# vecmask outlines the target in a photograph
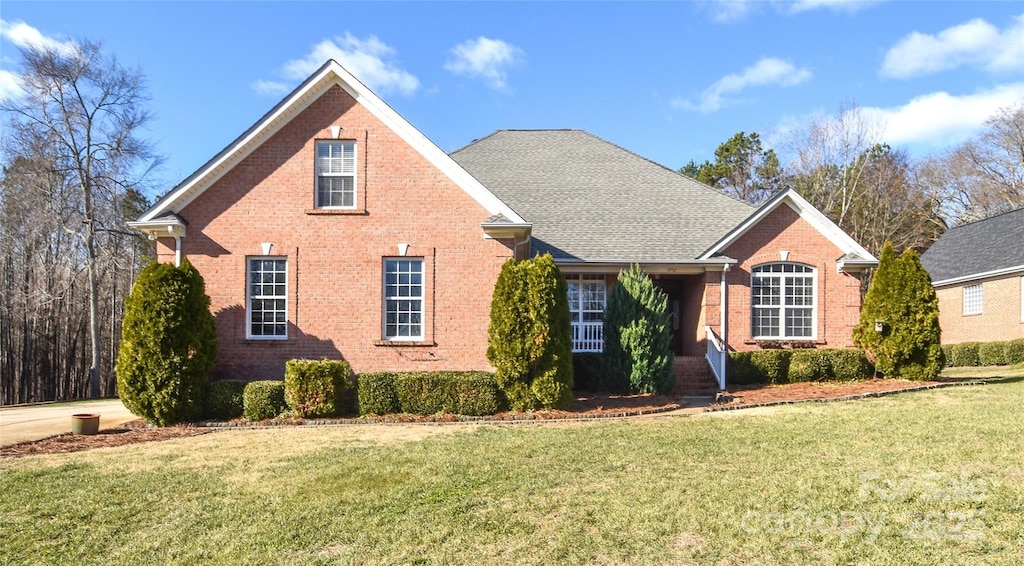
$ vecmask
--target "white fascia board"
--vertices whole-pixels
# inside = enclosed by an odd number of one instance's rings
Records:
[[[803,219],[810,224],[845,254],[854,253],[869,262],[878,262],[876,258],[800,195],[794,189],[787,189],[762,205],[758,210],[701,255],[698,259],[705,259],[725,249],[745,234],[759,222],[784,202]]]
[[[715,259],[701,260],[654,260],[650,261],[642,260],[599,260],[593,261],[569,259],[554,259],[556,265],[564,271],[587,273],[592,272],[616,272],[638,263],[644,272],[654,274],[697,274],[711,271],[718,272],[738,263],[734,258],[720,257]]]
[[[148,221],[139,221],[127,222],[128,226],[139,231],[155,237],[184,237],[186,234],[186,225],[179,219],[175,217],[164,217]]]
[[[140,222],[148,221],[168,212],[179,212],[241,160],[258,147],[258,141],[267,138],[285,125],[331,86],[338,85],[463,190],[490,214],[502,214],[514,223],[525,223],[524,219],[504,203],[362,83],[335,61],[330,60],[244,134],[153,206],[140,217]]]
[[[962,283],[978,280],[997,277],[1005,275],[1010,275],[1019,272],[1024,273],[1024,265],[1019,265],[1005,268],[954,278],[933,282],[933,286],[937,287]]]

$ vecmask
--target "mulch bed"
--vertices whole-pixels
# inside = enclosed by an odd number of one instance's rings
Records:
[[[101,430],[97,435],[74,435],[68,433],[33,441],[28,441],[6,446],[0,448],[0,457],[15,457],[31,455],[75,452],[94,448],[111,447],[176,438],[195,436],[210,433],[212,429],[187,425],[164,427],[150,427],[141,420],[126,423],[116,428]]]
[[[887,391],[897,391],[935,385],[942,383],[937,381],[905,381],[882,379],[868,379],[863,381],[849,382],[812,382],[771,385],[738,386],[729,388],[728,393],[735,398],[729,405],[741,404],[746,405],[771,403],[782,401],[796,401],[818,399],[827,399]]]

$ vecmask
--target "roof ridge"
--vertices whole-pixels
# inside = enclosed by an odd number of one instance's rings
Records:
[[[974,220],[948,228],[946,231],[947,232],[961,228],[974,225],[991,220],[1007,215],[1024,211],[1024,207],[1023,207],[1007,211],[1006,211],[984,218]]]

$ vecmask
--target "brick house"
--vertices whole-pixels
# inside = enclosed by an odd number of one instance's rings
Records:
[[[942,342],[948,343],[1000,341],[1024,338],[1024,208],[983,220],[955,227],[947,231],[921,257],[922,263],[929,273],[939,301]]]
[[[794,191],[785,191],[755,208],[585,132],[570,130],[500,131],[447,155],[337,63],[329,61],[231,144],[160,199],[132,225],[156,241],[158,261],[189,260],[204,276],[217,324],[220,349],[217,377],[280,378],[285,360],[298,357],[345,358],[357,373],[379,370],[489,369],[486,352],[491,292],[503,262],[550,251],[569,281],[575,350],[583,352],[602,349],[602,317],[607,289],[621,268],[638,262],[669,295],[676,355],[684,361],[710,362],[720,387],[724,387],[723,352],[781,346],[848,347],[860,310],[860,273],[878,261]]]

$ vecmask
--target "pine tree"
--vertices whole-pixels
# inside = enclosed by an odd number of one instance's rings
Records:
[[[129,410],[152,424],[164,425],[191,420],[200,417],[208,376],[217,358],[217,337],[203,278],[186,258],[179,269],[166,263],[152,263],[144,269],[127,300],[122,339],[116,370],[119,396]]]
[[[674,379],[672,368],[673,355],[670,348],[671,332],[666,312],[668,298],[636,264],[618,274],[618,283],[609,293],[605,314],[604,335],[605,341],[604,358],[606,370],[605,387],[613,391],[626,389],[634,393],[666,393],[671,389]]]
[[[907,250],[897,258],[891,242],[886,242],[882,250],[879,264],[864,301],[859,324],[854,329],[854,339],[874,360],[877,369],[887,377],[921,380],[936,379],[944,364],[940,343],[941,333],[938,316],[938,302],[927,272],[921,264],[915,251]],[[876,331],[876,321],[881,321],[882,331]]]
[[[514,410],[532,410],[544,408],[565,408],[572,400],[572,383],[571,326],[568,304],[567,284],[549,253],[530,260],[517,262],[511,259],[505,263],[496,283],[491,308],[491,322],[489,328],[488,360],[496,369],[496,379]]]

